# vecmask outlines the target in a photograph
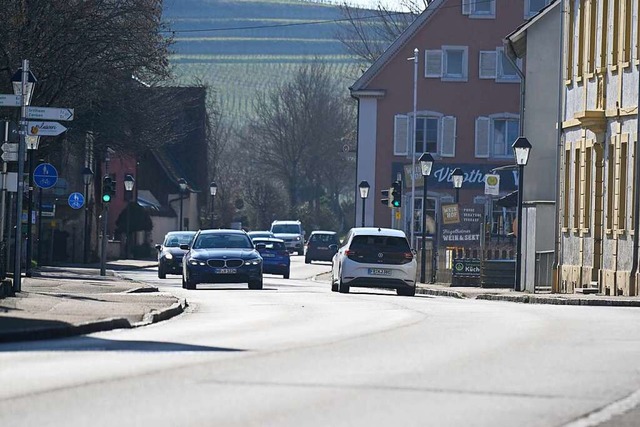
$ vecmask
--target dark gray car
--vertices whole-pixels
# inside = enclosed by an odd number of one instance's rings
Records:
[[[334,255],[338,249],[339,241],[336,232],[330,231],[313,231],[310,236],[307,244],[305,256],[305,263],[309,264],[313,261],[326,261],[331,262]]]

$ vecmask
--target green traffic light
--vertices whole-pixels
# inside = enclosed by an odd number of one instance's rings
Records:
[[[400,202],[398,201],[393,201],[393,206],[396,207],[400,207]]]
[[[102,199],[103,202],[108,203],[111,201],[111,195],[107,194],[103,194]]]

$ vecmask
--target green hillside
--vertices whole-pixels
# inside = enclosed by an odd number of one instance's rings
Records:
[[[335,37],[339,25],[334,20],[343,18],[336,6],[298,1],[274,0],[257,1],[241,0],[165,0],[164,5],[164,18],[175,32],[174,52],[170,58],[178,83],[191,84],[196,78],[208,83],[217,90],[219,103],[228,116],[242,121],[251,110],[251,102],[256,92],[264,90],[288,78],[301,64],[316,59],[325,61],[336,76],[344,81],[345,94],[359,73],[355,59],[347,53],[343,46]]]

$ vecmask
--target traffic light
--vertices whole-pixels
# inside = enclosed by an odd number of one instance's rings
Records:
[[[110,203],[115,195],[116,185],[116,181],[108,175],[104,175],[102,182],[102,203]]]
[[[391,206],[389,196],[392,189],[387,189],[385,190],[381,190],[381,195],[384,197],[380,199],[380,200],[382,204],[389,207]]]
[[[394,181],[390,190],[390,206],[396,208],[400,208],[402,205],[402,181]]]

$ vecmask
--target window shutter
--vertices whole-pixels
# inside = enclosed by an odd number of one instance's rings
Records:
[[[442,50],[425,50],[425,77],[430,78],[440,78],[442,75]]]
[[[475,158],[488,158],[490,154],[489,150],[490,128],[490,119],[487,117],[477,117],[475,125]]]
[[[482,79],[495,79],[497,76],[497,51],[480,51],[479,78]]]
[[[456,128],[456,118],[452,116],[446,116],[442,118],[442,141],[441,145],[440,154],[443,157],[455,157]]]
[[[470,15],[471,13],[471,4],[472,0],[463,0],[461,1],[462,7],[462,14],[465,15]]]
[[[408,138],[409,134],[408,129],[409,119],[407,115],[401,115],[399,114],[395,116],[394,125],[394,155],[408,155]]]

